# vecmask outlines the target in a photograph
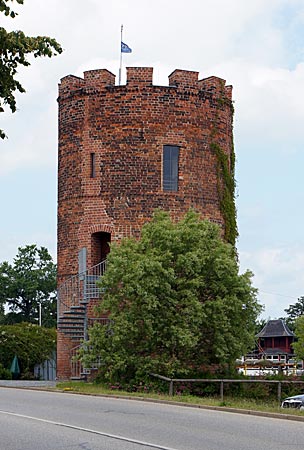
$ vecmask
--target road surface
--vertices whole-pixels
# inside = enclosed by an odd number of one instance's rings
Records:
[[[174,450],[303,450],[304,422],[298,422],[208,410],[130,400],[98,397],[63,393],[47,392],[0,387],[0,450],[149,450],[153,449]]]

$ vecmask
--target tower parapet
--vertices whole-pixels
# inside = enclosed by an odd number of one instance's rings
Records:
[[[85,85],[85,80],[82,78],[73,75],[69,75],[62,78],[60,83],[59,86],[59,97],[62,98],[69,95],[74,92],[78,91],[84,87]]]
[[[115,75],[106,69],[99,69],[95,70],[92,70],[84,72],[84,80],[86,84],[96,88],[103,88],[109,86],[114,86],[115,84]]]
[[[169,85],[172,86],[178,87],[178,88],[186,90],[191,89],[198,89],[198,77],[199,73],[195,71],[191,71],[176,69],[169,76]]]
[[[149,67],[128,67],[127,70],[127,86],[142,86],[144,85],[148,86],[152,86],[153,84],[153,68]]]

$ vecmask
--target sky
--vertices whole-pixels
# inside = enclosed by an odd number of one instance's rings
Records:
[[[285,315],[284,309],[304,295],[304,194],[302,174],[304,163],[304,0],[187,0],[112,0],[108,2],[100,0],[54,0],[46,2],[39,0],[24,0],[24,6],[16,5],[15,10],[20,14],[14,19],[0,17],[0,25],[9,30],[21,29],[30,36],[44,35],[55,37],[64,49],[63,54],[52,58],[30,58],[31,66],[19,69],[17,78],[26,89],[26,94],[17,95],[17,112],[13,115],[7,109],[0,117],[0,128],[4,129],[9,138],[0,142],[0,187],[1,199],[0,242],[0,261],[12,261],[20,246],[31,244],[47,247],[56,262],[57,168],[57,108],[58,84],[61,78],[70,74],[82,77],[85,70],[106,68],[115,74],[118,83],[121,29],[123,23],[123,40],[133,51],[123,57],[122,84],[125,80],[125,68],[129,66],[146,66],[154,68],[154,84],[168,85],[168,77],[174,69],[198,70],[200,79],[213,75],[220,77],[233,86],[233,97],[235,109],[234,134],[236,157],[237,203],[239,236],[237,246],[241,273],[248,269],[254,273],[253,284],[258,290],[258,301],[265,306],[261,318],[278,318]]]

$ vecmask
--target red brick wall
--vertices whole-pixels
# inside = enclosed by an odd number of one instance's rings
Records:
[[[57,378],[62,379],[69,379],[71,376],[71,350],[79,344],[72,342],[70,338],[62,333],[63,332],[58,332],[57,335]]]
[[[77,253],[80,246],[90,247],[91,236],[87,234],[89,229],[94,224],[100,232],[104,226],[110,226],[113,232],[112,241],[132,234],[139,235],[142,224],[151,217],[153,210],[158,207],[170,210],[174,218],[178,218],[191,207],[196,208],[203,216],[224,225],[219,208],[217,188],[217,173],[215,167],[215,156],[210,150],[211,131],[216,127],[218,141],[228,155],[231,147],[232,131],[231,109],[228,104],[219,105],[218,98],[224,95],[231,99],[231,86],[224,87],[225,81],[213,76],[198,82],[198,72],[176,70],[169,77],[170,86],[152,86],[152,68],[134,68],[128,68],[126,86],[114,86],[114,74],[106,70],[86,71],[84,80],[70,76],[64,78],[59,87],[59,168],[58,191],[58,275],[77,273]],[[178,193],[162,192],[162,149],[165,144],[180,146],[179,187]],[[91,153],[95,153],[96,177],[91,179]],[[88,266],[90,263],[90,251],[88,251]]]
[[[216,157],[210,149],[210,143],[216,141],[230,157],[232,134],[231,86],[225,86],[225,81],[214,76],[198,81],[198,72],[175,70],[169,77],[169,86],[154,86],[152,82],[153,68],[127,68],[127,84],[122,86],[115,86],[115,76],[105,69],[85,72],[84,79],[72,76],[63,78],[59,86],[59,150],[58,173],[58,271],[59,283],[68,275],[78,273],[78,250],[87,246],[87,268],[92,264],[92,233],[105,231],[111,233],[111,241],[117,241],[126,236],[139,236],[142,225],[149,219],[156,207],[170,211],[172,218],[178,219],[192,206],[204,217],[225,226],[219,205]],[[162,154],[164,145],[175,145],[180,147],[178,192],[163,192],[162,187]],[[91,153],[95,153],[95,177],[91,178]]]

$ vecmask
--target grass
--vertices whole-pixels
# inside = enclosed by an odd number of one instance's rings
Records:
[[[69,382],[61,382],[57,384],[56,389],[61,391],[70,392],[75,392],[90,395],[104,395],[126,397],[131,397],[145,399],[161,400],[179,403],[184,403],[202,406],[233,408],[245,410],[283,414],[304,416],[303,411],[288,409],[288,410],[280,408],[277,401],[273,401],[266,399],[260,400],[247,398],[229,397],[224,397],[224,402],[218,397],[198,397],[187,394],[171,396],[165,394],[154,392],[144,393],[146,392],[129,392],[121,390],[114,390],[104,385],[95,383],[85,382],[67,381]]]

